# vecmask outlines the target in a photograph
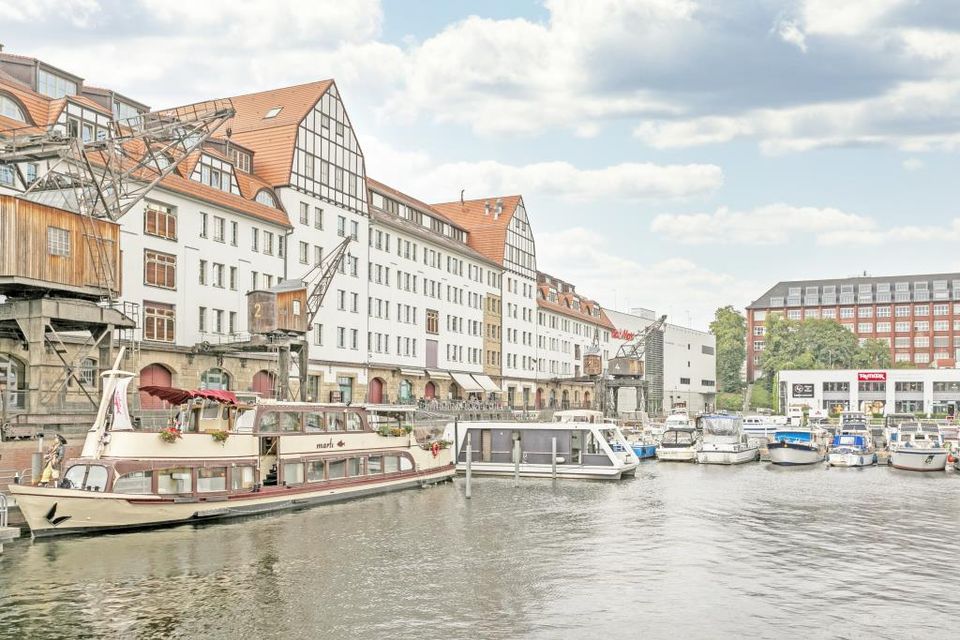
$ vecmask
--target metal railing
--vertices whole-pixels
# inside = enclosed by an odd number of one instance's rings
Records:
[[[0,492],[0,529],[7,528],[8,524],[8,505],[7,498],[6,494]]]

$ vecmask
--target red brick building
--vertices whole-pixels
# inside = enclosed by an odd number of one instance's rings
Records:
[[[919,367],[954,366],[960,352],[960,273],[936,274],[779,282],[747,306],[747,379],[753,381],[762,374],[759,368],[760,357],[765,345],[765,323],[770,314],[780,314],[789,319],[826,318],[838,321],[862,340],[873,338],[886,342],[890,346],[892,362],[911,362]]]

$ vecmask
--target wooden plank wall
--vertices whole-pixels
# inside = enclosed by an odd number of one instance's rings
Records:
[[[99,285],[83,223],[78,214],[6,195],[0,195],[0,277],[17,277],[43,281],[55,288],[57,284],[75,288],[98,289]],[[120,275],[117,268],[120,263],[119,225],[105,220],[93,220],[107,248],[108,261],[114,274],[114,281],[119,287]],[[47,249],[47,227],[56,227],[70,231],[70,256],[50,255]]]

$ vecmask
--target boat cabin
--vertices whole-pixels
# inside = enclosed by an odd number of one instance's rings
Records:
[[[599,411],[582,409],[567,410],[554,412],[554,422],[561,423],[604,423],[603,413]]]
[[[692,427],[677,427],[665,430],[661,438],[659,446],[665,448],[688,448],[695,444],[697,436],[696,430]]]

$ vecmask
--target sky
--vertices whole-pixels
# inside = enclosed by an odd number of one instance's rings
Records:
[[[205,0],[199,4],[153,0],[0,0],[0,41],[8,52],[34,56],[157,108],[334,77],[364,150],[368,175],[428,202],[495,196],[522,193],[536,238],[538,269],[575,284],[580,293],[621,311],[640,306],[668,314],[670,321],[705,329],[718,305],[743,307],[779,280],[960,271],[960,211],[960,11],[955,0],[510,0],[309,0]]]

